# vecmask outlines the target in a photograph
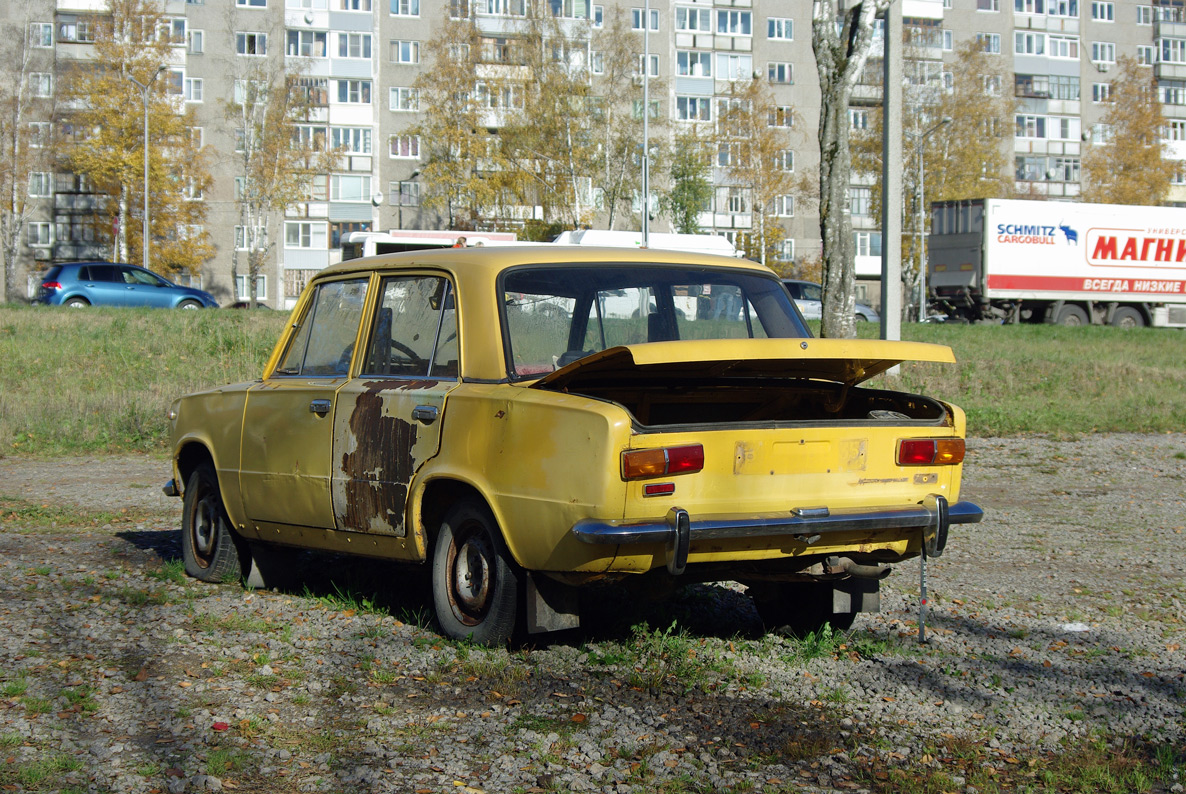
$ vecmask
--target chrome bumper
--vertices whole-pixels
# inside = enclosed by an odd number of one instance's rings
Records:
[[[588,519],[577,522],[570,531],[582,542],[593,544],[618,544],[663,543],[667,548],[667,568],[674,576],[684,573],[691,541],[715,539],[781,536],[788,535],[806,543],[813,543],[823,533],[917,527],[922,529],[928,556],[939,557],[945,547],[949,524],[976,523],[983,519],[983,511],[976,505],[965,500],[950,505],[945,497],[932,494],[920,504],[898,508],[841,509],[813,508],[776,513],[715,515],[692,520],[686,510],[674,506],[663,519],[631,520],[603,520]]]

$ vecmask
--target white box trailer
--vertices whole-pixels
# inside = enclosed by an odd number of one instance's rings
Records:
[[[1186,328],[1186,208],[1091,204],[1046,201],[985,199],[934,203],[932,207],[928,282],[936,310],[967,321],[1044,322],[1068,325],[1107,324],[1127,327],[1148,325]]]

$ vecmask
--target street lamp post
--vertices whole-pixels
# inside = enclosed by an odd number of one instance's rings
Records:
[[[141,89],[143,97],[144,122],[143,133],[144,161],[144,200],[142,231],[142,266],[149,269],[149,226],[150,222],[149,203],[149,105],[150,89],[158,76],[168,68],[162,64],[153,74],[146,83],[142,83],[129,73],[126,78]]]
[[[926,277],[927,261],[924,243],[925,195],[925,185],[923,147],[927,138],[941,128],[953,122],[951,117],[944,117],[937,123],[922,133],[907,133],[916,138],[916,157],[918,165],[918,184],[917,223],[919,266],[917,291],[918,307],[917,322],[924,322],[926,318]]]
[[[403,197],[402,184],[397,201],[398,227],[401,231],[404,227],[402,218],[404,195]],[[416,168],[411,174],[407,181],[411,182],[417,179],[420,175],[421,171]]]

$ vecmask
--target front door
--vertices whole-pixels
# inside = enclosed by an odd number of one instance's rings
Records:
[[[249,390],[245,411],[242,447],[241,486],[248,516],[253,522],[332,529],[335,525],[330,491],[332,439],[339,392],[347,381],[365,302],[367,278],[321,283],[310,300],[280,363],[267,379]]]
[[[384,278],[380,285],[379,303],[368,334],[359,376],[339,391],[334,424],[333,506],[338,529],[404,537],[408,491],[413,475],[425,461],[437,453],[447,393],[458,384],[458,349],[456,312],[450,283],[443,276],[428,274]]]

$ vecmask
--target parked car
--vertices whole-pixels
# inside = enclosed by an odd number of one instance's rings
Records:
[[[182,541],[186,572],[209,583],[242,577],[250,586],[270,586],[286,571],[280,546],[363,555],[430,566],[435,615],[445,635],[500,645],[518,631],[543,632],[579,625],[578,587],[736,580],[747,585],[766,624],[803,633],[829,623],[847,629],[856,612],[878,609],[878,582],[895,562],[943,551],[950,524],[979,521],[981,509],[959,499],[965,420],[960,408],[931,398],[858,384],[903,361],[953,362],[949,347],[919,343],[812,338],[779,279],[761,264],[715,256],[632,249],[558,249],[542,246],[452,249],[349,260],[319,272],[306,287],[259,380],[191,394],[174,402],[169,413],[174,475],[164,492],[183,498]],[[740,299],[738,319],[714,317],[707,296],[728,291]]]
[[[43,276],[36,302],[78,308],[93,306],[149,307],[193,309],[218,307],[218,302],[212,295],[204,291],[175,284],[147,269],[134,265],[105,262],[81,262],[52,265]]]
[[[784,279],[783,282],[805,318],[811,320],[817,320],[822,318],[822,286],[816,283],[802,280]],[[879,314],[872,307],[858,302],[855,306],[855,317],[857,321],[880,322]]]

